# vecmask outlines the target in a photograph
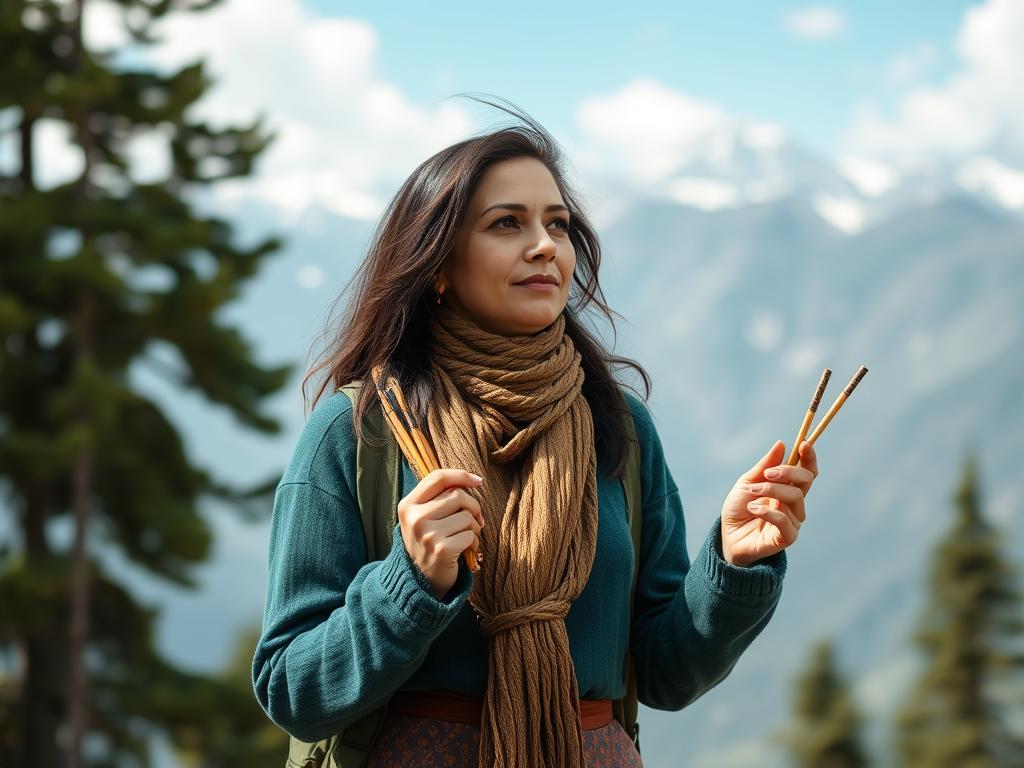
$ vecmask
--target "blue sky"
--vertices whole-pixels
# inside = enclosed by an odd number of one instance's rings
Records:
[[[371,23],[379,33],[378,71],[384,77],[426,102],[461,91],[487,91],[512,99],[555,130],[569,131],[575,107],[581,98],[614,90],[638,76],[651,76],[696,98],[716,103],[730,112],[775,121],[794,129],[804,143],[826,154],[833,153],[856,105],[868,100],[889,108],[907,83],[892,71],[903,57],[917,57],[917,67],[903,76],[916,84],[941,82],[957,64],[951,45],[969,2],[951,1],[885,3],[874,0],[838,5],[819,6],[772,2],[720,3],[562,3],[522,2],[501,6],[462,1],[441,4],[360,2],[337,3],[326,0],[307,0],[306,6],[325,16],[357,17]],[[828,8],[845,18],[845,28],[824,39],[801,39],[786,24],[789,15],[813,8]]]
[[[523,2],[500,8],[466,3],[331,3],[326,0],[227,0],[205,13],[176,15],[162,24],[163,43],[140,54],[157,64],[175,68],[202,59],[215,84],[196,112],[214,124],[244,124],[261,112],[278,136],[251,179],[217,189],[221,199],[258,198],[290,220],[316,209],[371,222],[415,165],[444,147],[508,119],[456,94],[475,91],[510,99],[549,129],[567,150],[582,182],[613,216],[616,196],[634,193],[706,206],[756,201],[783,188],[761,184],[756,193],[721,186],[752,181],[736,146],[761,153],[761,171],[810,150],[813,163],[829,164],[856,186],[859,195],[875,198],[936,170],[971,192],[983,192],[1006,208],[1024,211],[1024,100],[1019,99],[1019,72],[1024,70],[1024,5],[1017,0],[883,4],[874,0],[847,5],[610,3],[546,4]],[[40,181],[44,187],[74,177],[83,162],[61,125],[40,123]],[[84,36],[92,49],[125,47],[121,12],[112,0],[89,2]],[[129,153],[134,176],[141,181],[166,177],[170,161],[162,135],[135,138]],[[867,220],[859,199],[843,199],[845,228],[854,230]],[[0,165],[14,160],[13,145],[0,146]]]

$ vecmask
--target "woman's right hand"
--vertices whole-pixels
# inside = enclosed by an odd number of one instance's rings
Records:
[[[464,489],[481,485],[483,480],[476,475],[463,470],[449,469],[438,469],[425,476],[409,494],[401,499],[397,509],[402,538],[409,556],[431,584],[435,596],[440,600],[451,589],[457,578],[460,558],[463,551],[470,548],[479,551],[479,535],[484,523],[479,502]]]

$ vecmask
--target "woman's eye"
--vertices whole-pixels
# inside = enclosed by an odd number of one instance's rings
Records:
[[[517,226],[518,222],[515,216],[509,215],[496,219],[491,226],[501,227],[504,222],[511,222],[511,225]],[[556,218],[550,223],[557,223],[561,224],[561,228],[564,230],[569,230],[569,223],[568,219],[562,218]]]

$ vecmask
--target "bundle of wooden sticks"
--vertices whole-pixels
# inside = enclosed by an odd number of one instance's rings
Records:
[[[400,387],[393,381],[387,379],[381,366],[376,366],[372,372],[376,390],[381,402],[384,414],[403,454],[419,480],[435,470],[440,469],[439,461],[424,427],[417,420],[414,413],[409,408]],[[471,571],[476,572],[480,569],[477,553],[471,547],[463,552],[463,558]]]

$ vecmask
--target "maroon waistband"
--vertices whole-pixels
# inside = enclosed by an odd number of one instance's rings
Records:
[[[479,725],[482,717],[483,699],[445,690],[434,690],[420,692],[400,691],[395,694],[388,705],[389,713],[405,716],[435,719],[444,721]],[[603,727],[613,720],[612,699],[596,700],[580,699],[579,708],[583,730],[592,730]]]

